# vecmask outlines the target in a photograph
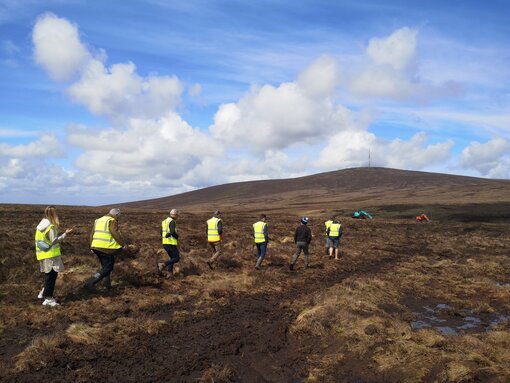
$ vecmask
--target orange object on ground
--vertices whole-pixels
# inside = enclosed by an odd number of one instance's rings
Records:
[[[419,222],[428,222],[430,221],[428,217],[426,216],[428,215],[422,214],[420,216],[416,216],[416,220]]]

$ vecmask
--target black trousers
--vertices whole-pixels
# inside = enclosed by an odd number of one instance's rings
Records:
[[[94,254],[98,257],[99,260],[101,265],[101,269],[99,272],[99,279],[103,279],[105,277],[109,276],[112,271],[113,271],[115,260],[115,253],[113,254],[107,254],[95,249],[93,249]]]
[[[45,297],[53,297],[53,296],[56,280],[58,276],[58,272],[52,269],[50,272],[46,273],[45,274],[44,288],[43,295]]]
[[[166,250],[170,258],[169,260],[165,262],[166,268],[167,266],[168,271],[172,272],[173,271],[173,267],[175,263],[179,262],[180,258],[180,256],[178,248],[176,245],[163,245],[165,250]]]

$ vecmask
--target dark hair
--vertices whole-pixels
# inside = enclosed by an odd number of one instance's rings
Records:
[[[266,214],[261,214],[260,217],[261,220],[266,218]]]

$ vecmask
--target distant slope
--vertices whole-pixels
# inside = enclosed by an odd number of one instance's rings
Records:
[[[126,203],[122,206],[145,209],[165,209],[176,207],[197,211],[207,211],[222,208],[226,208],[246,211],[265,209],[282,209],[319,210],[341,205],[345,207],[368,206],[409,203],[477,203],[510,201],[510,180],[497,180],[433,173],[382,168],[354,168],[323,173],[297,178],[240,182],[215,186],[162,198]]]

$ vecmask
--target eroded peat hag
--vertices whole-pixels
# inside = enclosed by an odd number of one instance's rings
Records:
[[[506,381],[510,378],[510,326],[506,318],[510,315],[510,288],[500,285],[510,281],[510,221],[501,218],[476,221],[435,219],[429,224],[418,224],[414,220],[400,218],[397,209],[385,216],[382,208],[374,220],[361,221],[339,216],[345,233],[340,244],[340,261],[331,260],[324,256],[324,222],[329,216],[309,214],[313,236],[309,269],[305,269],[302,257],[291,272],[288,266],[294,250],[293,233],[300,217],[287,211],[267,212],[271,242],[261,269],[256,271],[251,226],[258,218],[257,213],[224,211],[225,235],[222,255],[212,271],[205,263],[211,254],[205,239],[205,222],[209,214],[181,212],[179,227],[182,258],[169,278],[158,276],[156,264],[169,257],[162,251],[159,227],[167,212],[125,210],[118,224],[131,245],[127,254],[119,257],[112,276],[113,289],[90,294],[82,288],[84,280],[99,266],[89,250],[89,235],[93,221],[105,212],[102,208],[59,207],[62,224],[76,229],[62,246],[66,270],[58,277],[56,294],[62,305],[54,308],[43,307],[37,298],[42,282],[33,251],[33,231],[41,212],[40,206],[2,206],[0,238],[2,248],[0,367],[2,381],[119,381],[260,382],[301,381],[305,382]],[[435,317],[455,325],[455,334],[449,335],[432,326],[416,327],[426,311],[431,308]],[[447,206],[444,210],[459,216],[465,213],[462,206]],[[468,318],[480,318],[481,328],[463,326],[477,321]]]

